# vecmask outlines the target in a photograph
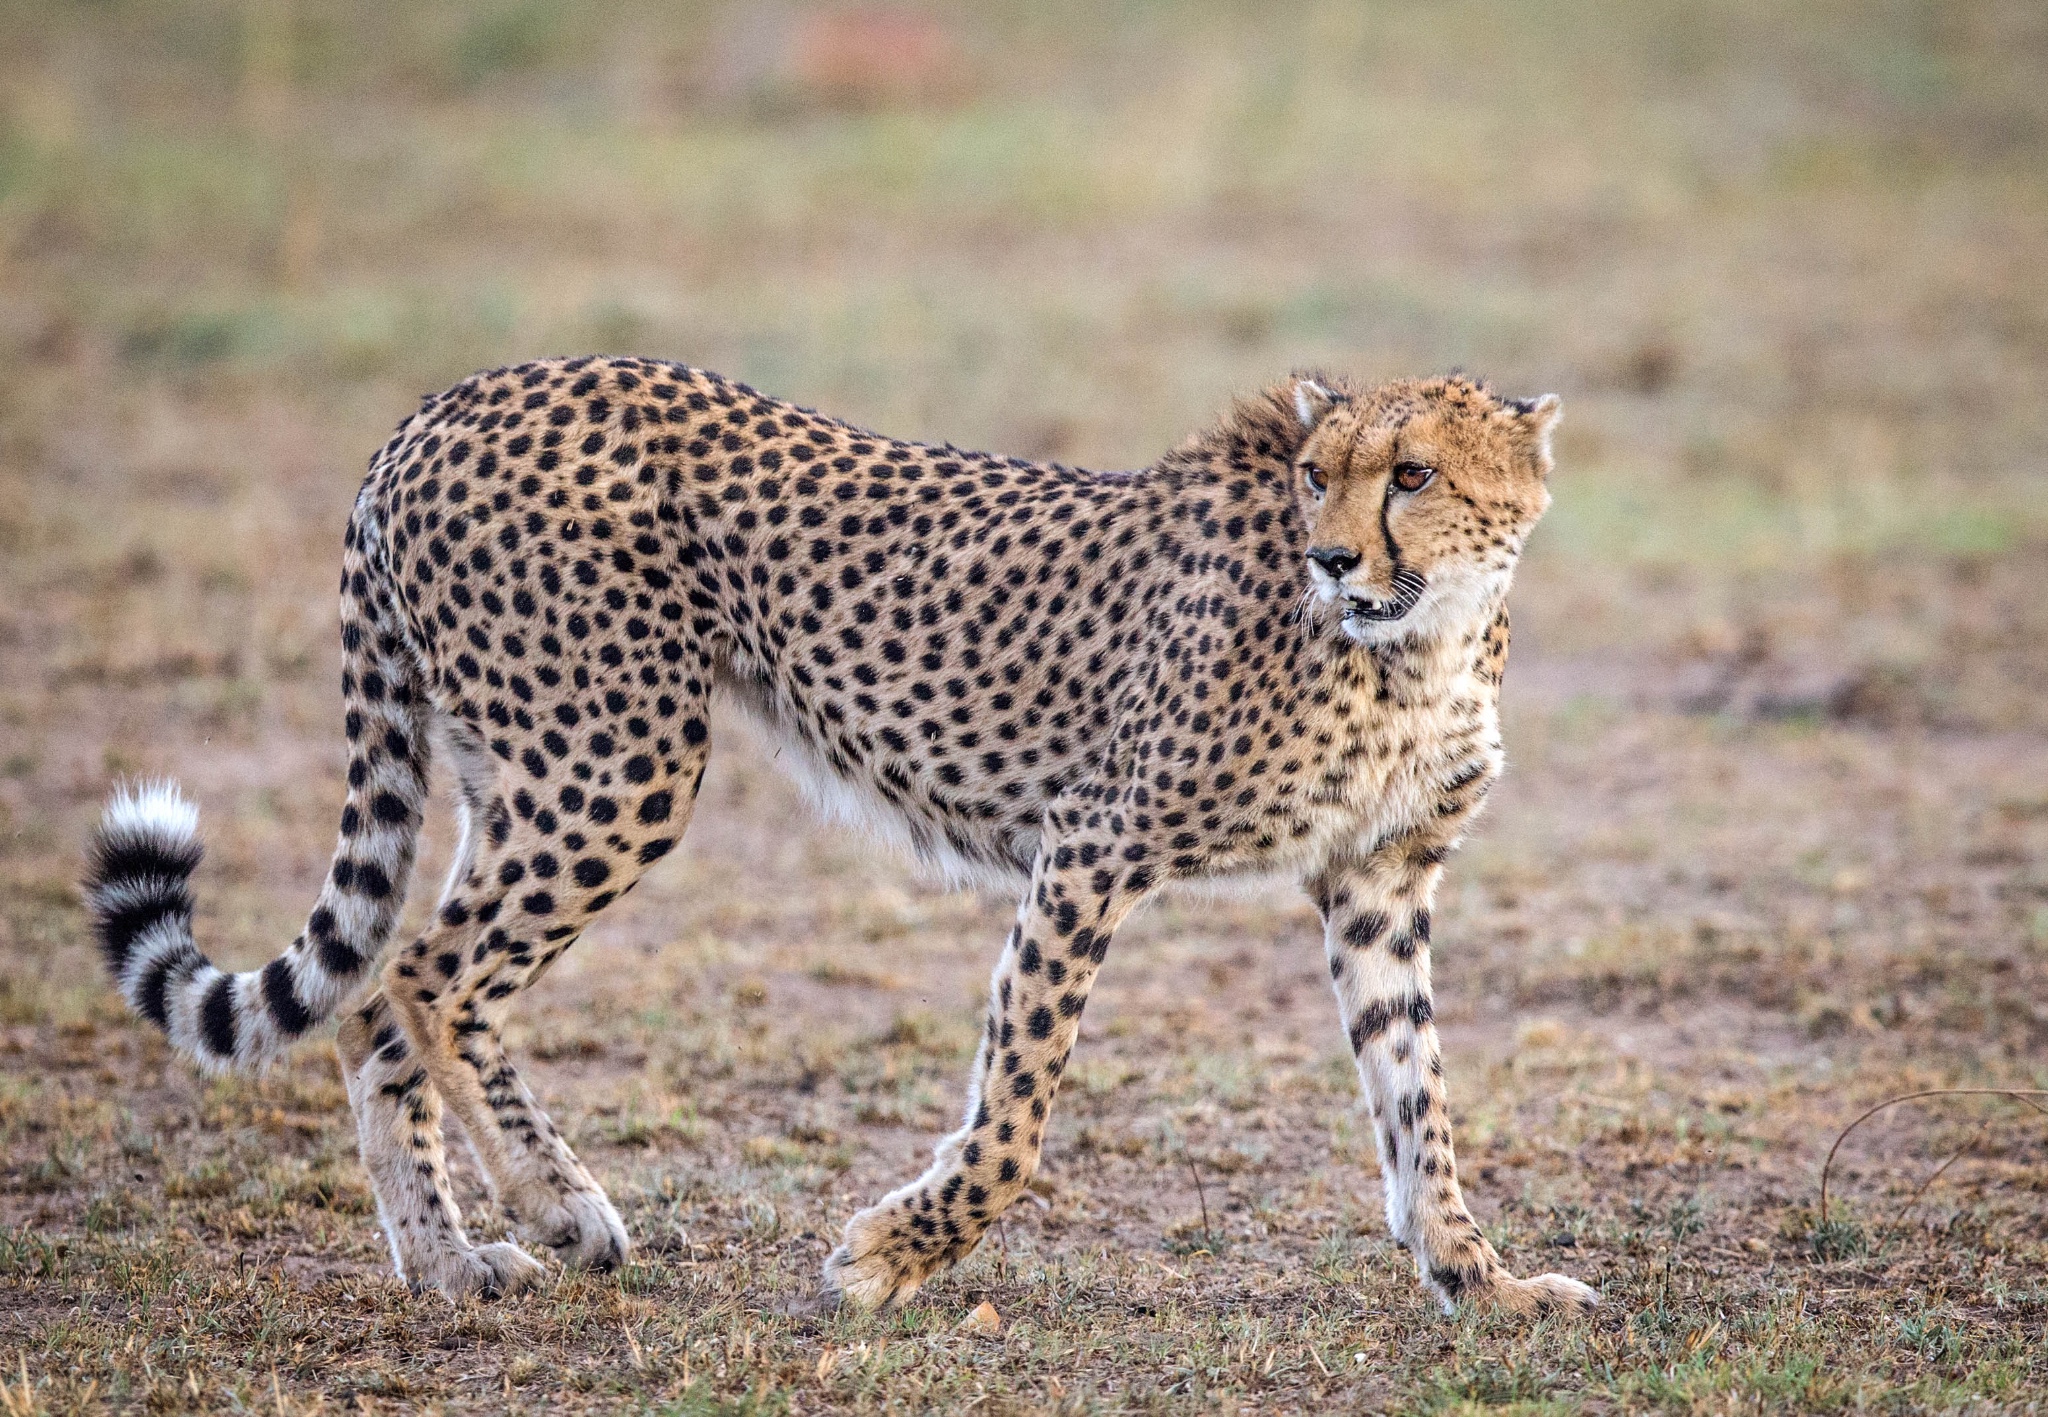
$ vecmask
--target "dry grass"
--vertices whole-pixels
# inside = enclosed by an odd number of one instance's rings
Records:
[[[439,5],[166,2],[0,8],[0,1408],[875,1411],[2039,1410],[2048,1382],[2048,1158],[2039,1117],[1986,1102],[1874,1119],[1844,1149],[1832,1223],[1815,1226],[1814,1180],[1835,1128],[1887,1093],[1935,1086],[2048,1087],[2048,242],[2048,26],[2034,4],[1007,4],[878,12],[520,1]],[[331,577],[340,528],[365,456],[418,394],[482,365],[590,347],[679,356],[893,431],[1111,466],[1142,462],[1245,385],[1318,360],[1372,374],[1462,365],[1568,399],[1558,498],[1519,587],[1507,782],[1440,911],[1439,1008],[1474,1202],[1514,1266],[1579,1273],[1609,1300],[1593,1321],[1530,1330],[1434,1314],[1387,1243],[1309,911],[1288,893],[1163,903],[1118,938],[1052,1132],[1043,1190],[971,1261],[890,1319],[790,1317],[847,1214],[908,1173],[951,1114],[1007,901],[941,892],[806,816],[745,726],[729,722],[686,847],[564,961],[519,1016],[534,1083],[618,1198],[641,1250],[628,1273],[490,1307],[408,1298],[389,1277],[327,1044],[256,1083],[199,1081],[99,981],[72,885],[77,842],[111,773],[175,769],[207,811],[202,938],[245,967],[291,937],[323,867],[340,794]],[[1896,1229],[1886,1223],[1965,1141],[1969,1149]]]

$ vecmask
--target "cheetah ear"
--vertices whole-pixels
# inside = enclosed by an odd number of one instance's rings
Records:
[[[1312,430],[1343,397],[1312,378],[1299,378],[1292,387],[1292,400],[1296,417],[1304,431]]]
[[[1561,416],[1561,399],[1555,394],[1546,394],[1532,399],[1510,399],[1506,403],[1527,430],[1536,448],[1541,466],[1547,476],[1552,463],[1551,440],[1554,429]]]

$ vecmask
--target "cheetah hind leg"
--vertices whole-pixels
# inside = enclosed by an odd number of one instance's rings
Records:
[[[399,1277],[416,1291],[433,1288],[450,1298],[506,1296],[535,1285],[545,1273],[544,1266],[514,1243],[472,1244],[464,1229],[446,1169],[440,1098],[398,1026],[382,993],[345,1015],[336,1038],[345,1084],[357,1125],[360,1150]]]
[[[630,1238],[617,1211],[517,1074],[500,1043],[500,1025],[511,1000],[575,942],[592,918],[633,886],[648,867],[667,853],[685,828],[709,751],[701,723],[673,764],[636,755],[619,783],[600,779],[592,793],[573,786],[552,794],[564,815],[538,810],[513,816],[503,805],[515,788],[501,780],[482,813],[495,824],[466,876],[450,890],[429,930],[386,967],[384,980],[394,1011],[441,1098],[460,1119],[493,1193],[522,1237],[550,1247],[568,1266],[610,1271],[623,1264]]]
[[[518,918],[532,909],[508,900],[506,916],[485,908],[485,914],[502,921],[510,914],[512,929],[495,945],[489,931],[472,931],[478,897],[457,892],[433,928],[384,970],[385,991],[431,1089],[459,1119],[491,1192],[519,1237],[553,1250],[566,1266],[610,1271],[622,1263],[630,1243],[624,1225],[605,1194],[520,1079],[498,1043],[503,1003],[573,942],[574,934],[557,939],[538,955],[528,952],[531,938],[545,934]],[[485,964],[465,969],[481,954]],[[487,854],[482,866],[495,870]],[[451,925],[451,915],[468,919]]]
[[[631,1243],[623,1221],[601,1185],[578,1158],[520,1078],[504,1050],[498,1025],[493,1022],[484,1031],[468,1034],[458,1055],[462,1065],[473,1074],[500,1132],[518,1136],[523,1144],[516,1175],[491,1174],[485,1151],[477,1149],[478,1158],[521,1238],[549,1247],[568,1268],[610,1272],[622,1266]]]
[[[534,891],[511,899],[456,892],[430,931],[385,969],[384,988],[431,1085],[460,1121],[492,1193],[520,1237],[552,1249],[566,1266],[610,1270],[622,1264],[630,1242],[623,1224],[604,1192],[524,1085],[502,1050],[499,1035],[505,1003],[573,943],[575,933],[549,938],[556,907]],[[480,874],[494,880],[500,864],[483,852]],[[478,914],[500,923],[477,929]]]
[[[497,784],[497,761],[477,727],[445,711],[437,711],[431,722],[437,745],[436,757],[450,766],[454,777],[456,818],[458,834],[445,881],[435,908],[437,912],[464,886],[473,871],[480,832]]]

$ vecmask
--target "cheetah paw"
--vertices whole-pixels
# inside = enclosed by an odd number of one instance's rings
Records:
[[[505,1297],[536,1286],[547,1273],[544,1265],[511,1242],[496,1242],[465,1250],[451,1250],[422,1265],[409,1278],[414,1293],[436,1290],[452,1301],[470,1297],[490,1299]]]
[[[894,1308],[906,1301],[920,1286],[928,1271],[907,1248],[901,1239],[890,1235],[890,1207],[883,1205],[857,1214],[849,1223],[842,1243],[827,1259],[824,1271],[825,1293],[863,1310]]]
[[[1472,1296],[1475,1306],[1513,1315],[1532,1316],[1549,1313],[1577,1314],[1589,1311],[1600,1303],[1598,1293],[1586,1284],[1562,1274],[1550,1273],[1523,1279],[1503,1274],[1484,1290]]]
[[[550,1198],[546,1209],[536,1209],[534,1220],[517,1225],[520,1235],[552,1250],[568,1268],[610,1273],[623,1265],[630,1243],[624,1224],[606,1195],[593,1191],[572,1191]]]

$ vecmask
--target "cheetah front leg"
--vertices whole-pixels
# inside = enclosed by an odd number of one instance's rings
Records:
[[[1509,1273],[1465,1206],[1458,1183],[1439,1042],[1434,1026],[1429,947],[1430,909],[1448,842],[1409,838],[1357,860],[1336,862],[1306,884],[1324,919],[1329,968],[1373,1121],[1390,1232],[1413,1255],[1420,1277],[1449,1313],[1461,1302],[1525,1314],[1553,1308],[1585,1309],[1599,1302],[1594,1290],[1559,1273],[1521,1280]]]
[[[1076,1038],[1083,1008],[1113,931],[1149,888],[1153,871],[1131,859],[1108,834],[1050,842],[1050,832],[991,982],[985,1033],[971,1076],[963,1125],[939,1144],[925,1174],[853,1217],[824,1270],[827,1289],[864,1308],[900,1304],[933,1274],[971,1252],[989,1225],[1021,1195],[1038,1166],[1047,1119]]]

